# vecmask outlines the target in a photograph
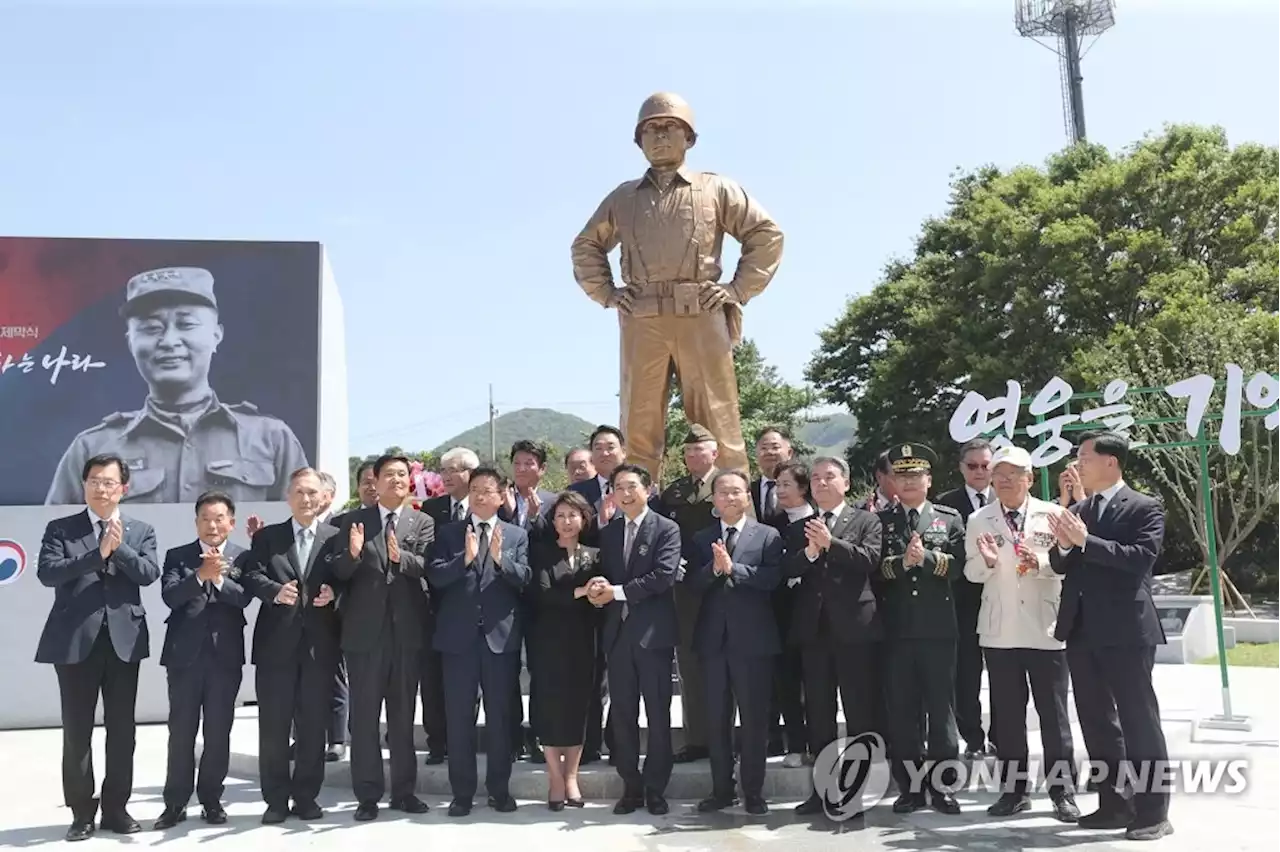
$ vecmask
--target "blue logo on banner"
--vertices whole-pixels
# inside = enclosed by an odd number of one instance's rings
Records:
[[[6,539],[0,539],[0,586],[7,585],[17,581],[26,569],[26,555],[23,549],[17,542]]]

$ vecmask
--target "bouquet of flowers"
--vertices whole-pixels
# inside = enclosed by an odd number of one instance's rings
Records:
[[[420,510],[422,501],[446,493],[443,481],[439,474],[425,469],[421,462],[415,461],[411,464],[410,476],[412,493],[414,498],[413,508]]]

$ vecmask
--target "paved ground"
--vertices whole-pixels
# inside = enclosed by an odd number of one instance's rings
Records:
[[[355,824],[350,790],[327,786],[321,800],[329,815],[318,823],[263,827],[258,823],[262,806],[254,779],[231,779],[225,799],[232,819],[225,826],[209,828],[195,818],[165,835],[149,831],[125,839],[101,834],[80,847],[84,850],[155,846],[178,852],[223,849],[246,852],[286,847],[325,850],[431,843],[457,851],[515,844],[553,846],[558,850],[661,850],[778,848],[896,850],[1022,850],[1077,847],[1085,851],[1137,846],[1112,833],[1089,832],[1062,826],[1048,818],[1043,801],[1022,818],[999,822],[984,815],[992,795],[961,796],[966,812],[955,818],[927,812],[898,818],[885,807],[874,808],[863,824],[838,825],[795,818],[786,803],[773,801],[774,813],[764,818],[747,817],[739,811],[710,817],[694,814],[691,802],[675,802],[668,817],[613,817],[610,802],[591,802],[581,812],[550,814],[540,802],[523,801],[517,814],[500,815],[480,806],[465,822],[446,819],[444,796],[427,797],[433,812],[421,817],[383,816],[374,824]],[[1280,811],[1280,673],[1275,670],[1232,670],[1235,705],[1253,718],[1254,730],[1246,734],[1191,728],[1190,719],[1218,711],[1217,669],[1199,666],[1162,666],[1157,669],[1167,731],[1182,722],[1187,734],[1170,743],[1175,758],[1244,757],[1250,760],[1250,790],[1238,796],[1179,795],[1171,810],[1176,832],[1157,846],[1170,852],[1273,850]],[[27,848],[60,841],[70,816],[59,804],[59,731],[0,731],[0,848]],[[148,827],[160,811],[166,736],[162,725],[139,729],[133,814]],[[1096,797],[1081,795],[1081,808],[1091,809]],[[95,758],[101,772],[101,733]]]

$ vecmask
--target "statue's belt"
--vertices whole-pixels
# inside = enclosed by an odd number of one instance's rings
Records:
[[[632,304],[631,317],[648,318],[663,316],[696,316],[701,313],[700,296],[704,285],[715,282],[676,281],[672,282],[635,282],[631,286],[637,295]]]

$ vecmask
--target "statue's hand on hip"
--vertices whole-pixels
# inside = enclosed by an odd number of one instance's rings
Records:
[[[635,298],[635,291],[629,286],[623,287],[615,287],[608,297],[606,304],[606,308],[617,308],[621,313],[630,314],[632,310]]]
[[[725,286],[714,283],[705,283],[702,287],[699,300],[702,310],[712,310],[728,303],[736,301],[731,293]]]

